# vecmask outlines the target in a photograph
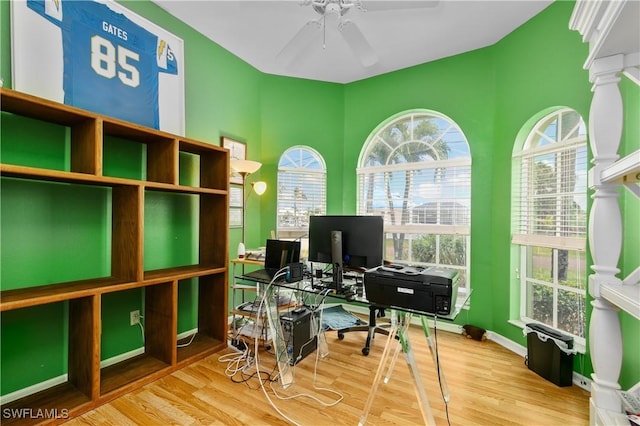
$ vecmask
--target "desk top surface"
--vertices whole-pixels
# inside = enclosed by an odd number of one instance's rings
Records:
[[[263,266],[264,264],[264,259],[260,259],[256,260],[256,259],[241,258],[231,259],[231,263],[236,264],[243,264],[248,265]]]
[[[435,317],[446,320],[454,320],[469,301],[471,292],[465,294],[462,300],[457,300],[456,305],[450,314],[446,315],[437,315],[433,313],[413,311],[412,310],[391,306],[380,306],[377,304],[373,304],[368,301],[364,292],[362,296],[355,294],[341,294],[332,289],[325,287],[324,288],[315,286],[312,280],[306,278],[296,282],[288,282],[284,280],[279,281],[275,281],[271,283],[265,282],[260,282],[263,284],[272,284],[274,287],[315,294],[317,295],[321,294],[330,297],[344,300],[347,302],[355,302],[387,309],[391,309],[421,315],[428,317]],[[342,285],[351,286],[355,286],[357,280],[344,280]],[[249,277],[245,278],[241,277],[250,281],[254,281]]]

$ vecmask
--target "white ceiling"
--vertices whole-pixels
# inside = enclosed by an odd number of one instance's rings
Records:
[[[207,37],[264,73],[331,82],[346,83],[354,81],[492,45],[547,7],[553,0],[442,0],[437,2],[412,0],[412,8],[377,11],[364,11],[354,6],[342,17],[356,24],[377,55],[378,62],[365,68],[349,47],[338,30],[338,14],[327,15],[323,46],[323,30],[317,30],[311,43],[288,63],[277,55],[306,23],[321,18],[304,0],[264,0],[260,1],[240,0],[153,0],[158,5]],[[363,7],[388,6],[389,0],[361,0]]]

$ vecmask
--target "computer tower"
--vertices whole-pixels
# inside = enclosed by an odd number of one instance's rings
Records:
[[[291,365],[294,365],[311,353],[315,351],[317,347],[317,336],[314,330],[319,330],[318,323],[314,328],[312,325],[312,314],[310,310],[305,309],[299,312],[289,311],[281,314],[280,319],[282,327],[284,340]]]

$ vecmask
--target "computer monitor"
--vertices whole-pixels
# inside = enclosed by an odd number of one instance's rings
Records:
[[[382,216],[332,215],[327,216],[309,216],[309,248],[308,261],[331,264],[333,268],[333,284],[340,290],[343,269],[350,269],[373,268],[383,263],[383,249],[384,241],[383,220]]]

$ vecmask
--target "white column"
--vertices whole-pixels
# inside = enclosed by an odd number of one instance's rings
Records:
[[[620,388],[618,382],[622,360],[622,338],[617,308],[601,297],[600,290],[602,285],[621,281],[616,276],[620,271],[617,267],[622,245],[622,228],[617,185],[600,182],[601,171],[617,160],[623,122],[623,107],[621,94],[618,85],[620,71],[624,68],[623,55],[616,55],[595,60],[590,69],[590,79],[593,84],[593,96],[590,110],[589,129],[590,144],[593,156],[593,165],[589,172],[589,186],[594,191],[593,202],[589,218],[589,241],[593,262],[592,267],[594,274],[589,277],[589,292],[594,298],[589,332],[592,361],[594,368],[591,401],[592,409],[597,408],[619,412],[621,408],[620,400],[614,391]]]

